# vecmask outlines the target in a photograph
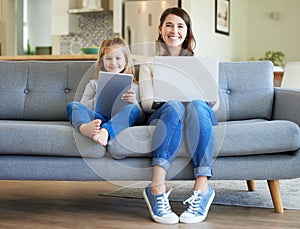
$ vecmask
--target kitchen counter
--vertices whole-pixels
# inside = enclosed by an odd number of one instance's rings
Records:
[[[95,54],[80,54],[78,55],[26,55],[8,56],[0,56],[0,60],[14,60],[18,61],[23,60],[44,60],[48,61],[67,60],[95,60],[97,59],[97,55]]]
[[[0,60],[14,60],[18,61],[23,60],[44,60],[48,61],[67,60],[97,60],[97,54],[65,54],[63,55],[27,55],[7,56],[0,56]],[[133,63],[146,61],[149,57],[147,56],[136,55],[132,55]]]

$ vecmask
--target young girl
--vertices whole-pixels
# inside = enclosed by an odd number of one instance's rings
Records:
[[[153,106],[153,88],[151,83],[153,74],[153,65],[149,64],[145,64],[140,67],[140,72],[139,76],[141,100],[143,109],[150,114],[147,121],[149,124],[155,119],[159,119],[152,140],[152,160],[153,172],[152,183],[144,190],[143,195],[148,207],[153,220],[160,223],[173,224],[180,222],[185,223],[195,223],[203,221],[206,217],[211,204],[214,198],[215,192],[208,183],[208,179],[212,176],[211,166],[214,149],[214,137],[211,125],[216,124],[214,114],[210,107],[203,101],[195,100],[188,103],[185,108],[180,101],[168,101],[156,109]],[[157,55],[170,56],[192,56],[195,45],[195,41],[192,30],[190,17],[183,9],[175,7],[166,9],[161,15],[160,22],[158,29],[159,34],[157,42]],[[185,131],[187,150],[191,157],[194,168],[195,183],[194,184],[194,190],[190,197],[183,203],[190,203],[189,207],[178,217],[171,209],[168,198],[170,191],[166,193],[166,188],[165,184],[166,176],[174,159],[177,154],[181,144],[183,131]]]
[[[99,71],[104,71],[116,73],[123,73],[134,74],[134,67],[131,61],[130,52],[125,42],[122,38],[116,37],[116,38],[104,40],[102,43],[98,53],[98,58],[95,67],[95,77],[87,84],[81,100],[80,102],[72,102],[67,105],[66,109],[68,118],[75,129],[85,136],[92,138],[96,142],[104,146],[106,146],[109,140],[113,139],[119,132],[128,127],[133,125],[139,121],[142,116],[142,113],[137,101],[138,85],[134,76],[134,86],[122,95],[122,99],[129,104],[121,108],[119,112],[112,117],[101,114],[94,111],[95,103],[97,92],[97,80]]]

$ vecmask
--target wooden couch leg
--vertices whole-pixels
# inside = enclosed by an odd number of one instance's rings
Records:
[[[279,180],[270,180],[266,181],[268,182],[269,189],[272,199],[274,207],[276,213],[282,213],[284,212],[281,198],[281,194],[280,189]]]
[[[247,180],[247,183],[248,191],[255,191],[256,189],[254,180]]]

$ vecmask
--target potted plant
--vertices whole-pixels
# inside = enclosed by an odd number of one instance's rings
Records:
[[[271,61],[274,65],[274,66],[278,66],[283,68],[285,64],[284,61],[285,63],[285,58],[286,54],[281,51],[268,50],[265,54],[264,57],[258,59],[261,60],[267,60]]]
[[[272,62],[274,66],[274,86],[280,86],[281,84],[284,73],[285,57],[285,53],[284,53],[281,51],[276,51],[270,50],[266,52],[264,57],[258,59],[261,60],[268,60]]]

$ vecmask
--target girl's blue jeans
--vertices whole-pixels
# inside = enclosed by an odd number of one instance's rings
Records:
[[[190,102],[186,105],[185,118],[185,128],[184,128],[186,139],[186,143],[187,149],[191,157],[194,169],[194,173],[195,177],[202,176],[212,177],[212,172],[211,168],[213,155],[214,154],[215,142],[213,130],[213,125],[218,125],[217,120],[214,113],[210,107],[209,107],[205,101],[195,100]]]
[[[70,122],[75,129],[79,131],[80,125],[91,122],[92,120],[99,119],[102,121],[101,128],[105,128],[108,132],[110,141],[112,139],[120,132],[124,129],[135,124],[140,120],[141,116],[141,110],[137,104],[129,104],[121,108],[120,111],[113,116],[104,116],[90,109],[81,103],[79,102],[70,102],[66,108],[67,116]]]

